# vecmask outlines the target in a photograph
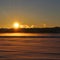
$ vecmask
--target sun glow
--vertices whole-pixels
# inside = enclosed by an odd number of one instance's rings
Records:
[[[13,27],[14,29],[25,28],[34,28],[34,25],[28,26],[30,25],[26,25],[20,24],[18,22],[14,22],[16,23],[13,23]]]
[[[18,27],[19,29],[19,23],[17,22],[16,21],[13,25],[13,27],[17,29]]]

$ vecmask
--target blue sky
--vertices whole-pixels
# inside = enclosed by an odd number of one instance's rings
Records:
[[[0,27],[11,27],[13,23],[13,22],[17,21],[22,24],[24,25],[28,24],[26,25],[37,25],[41,27],[44,25],[42,24],[46,24],[48,27],[53,26],[60,26],[60,0],[0,0]]]

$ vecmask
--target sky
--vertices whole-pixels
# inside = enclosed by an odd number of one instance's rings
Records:
[[[43,27],[43,25],[46,25],[48,27],[52,27],[59,26],[60,28],[60,0],[0,0],[0,27],[12,27],[12,25],[14,22],[18,22],[23,25],[27,25],[31,26],[32,25],[36,26]]]

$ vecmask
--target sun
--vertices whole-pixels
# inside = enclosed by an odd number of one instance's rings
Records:
[[[13,26],[15,29],[19,28],[19,23],[17,22],[16,21],[13,25]]]

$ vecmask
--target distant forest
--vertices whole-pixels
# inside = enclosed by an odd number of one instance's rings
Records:
[[[52,28],[22,28],[16,29],[10,28],[12,29],[4,28],[0,28],[0,33],[60,33],[60,27],[56,27]]]

